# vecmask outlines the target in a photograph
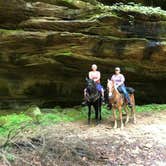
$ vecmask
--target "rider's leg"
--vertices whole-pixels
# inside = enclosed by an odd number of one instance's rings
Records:
[[[131,103],[130,98],[125,86],[123,85],[121,86],[120,87],[129,105],[130,107]]]
[[[96,86],[97,90],[101,93],[102,101],[103,104],[105,104],[104,99],[104,90],[101,84],[99,83],[97,83]]]
[[[101,90],[102,100],[102,104],[105,104],[104,93],[104,89],[102,87]]]
[[[101,94],[104,99],[104,89],[102,87],[101,92]]]
[[[87,100],[86,99],[87,93],[87,89],[85,87],[84,92],[84,101],[82,102],[82,106],[83,106],[87,105]]]
[[[86,91],[87,89],[85,87],[84,92],[84,99],[86,99],[86,96],[87,92]]]

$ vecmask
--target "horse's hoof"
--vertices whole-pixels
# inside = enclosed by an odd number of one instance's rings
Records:
[[[122,131],[124,128],[123,124],[120,128]]]
[[[136,124],[138,122],[135,120],[133,120],[133,124]]]
[[[97,123],[96,121],[96,125],[99,125],[100,124],[99,120]]]
[[[125,121],[125,125],[127,125],[129,121],[129,119]]]
[[[112,128],[117,129],[117,125],[113,125],[115,126]]]

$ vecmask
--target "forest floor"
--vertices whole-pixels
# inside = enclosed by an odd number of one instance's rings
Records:
[[[0,166],[12,165],[13,166],[24,166],[28,165],[37,166],[74,166],[84,165],[91,166],[117,166],[121,165],[128,166],[166,166],[166,111],[162,111],[158,112],[145,112],[137,113],[137,124],[135,125],[130,122],[122,131],[120,128],[114,129],[112,127],[112,119],[111,117],[105,120],[100,124],[96,126],[93,121],[89,127],[85,120],[74,122],[70,122],[48,125],[50,126],[40,126],[34,131],[25,130],[18,134],[16,138],[12,142],[12,148],[6,148],[0,152],[1,154]]]

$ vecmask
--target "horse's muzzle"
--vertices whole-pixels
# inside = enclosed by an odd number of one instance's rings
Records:
[[[108,97],[109,99],[113,98],[113,93],[111,92],[109,92]]]

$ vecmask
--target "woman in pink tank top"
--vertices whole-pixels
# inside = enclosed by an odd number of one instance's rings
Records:
[[[92,70],[90,71],[88,75],[90,77],[88,78],[94,80],[95,84],[96,82],[96,87],[99,92],[100,92],[102,96],[102,100],[104,104],[104,91],[103,87],[100,83],[101,75],[100,71],[97,71],[97,65],[95,64],[94,63],[91,67]],[[85,88],[84,91],[84,96],[86,96],[86,92],[87,93]]]
[[[99,71],[97,71],[97,67],[94,63],[94,65],[92,65],[92,71],[89,72],[89,79],[93,79],[96,83],[100,83],[100,81],[101,75]]]

